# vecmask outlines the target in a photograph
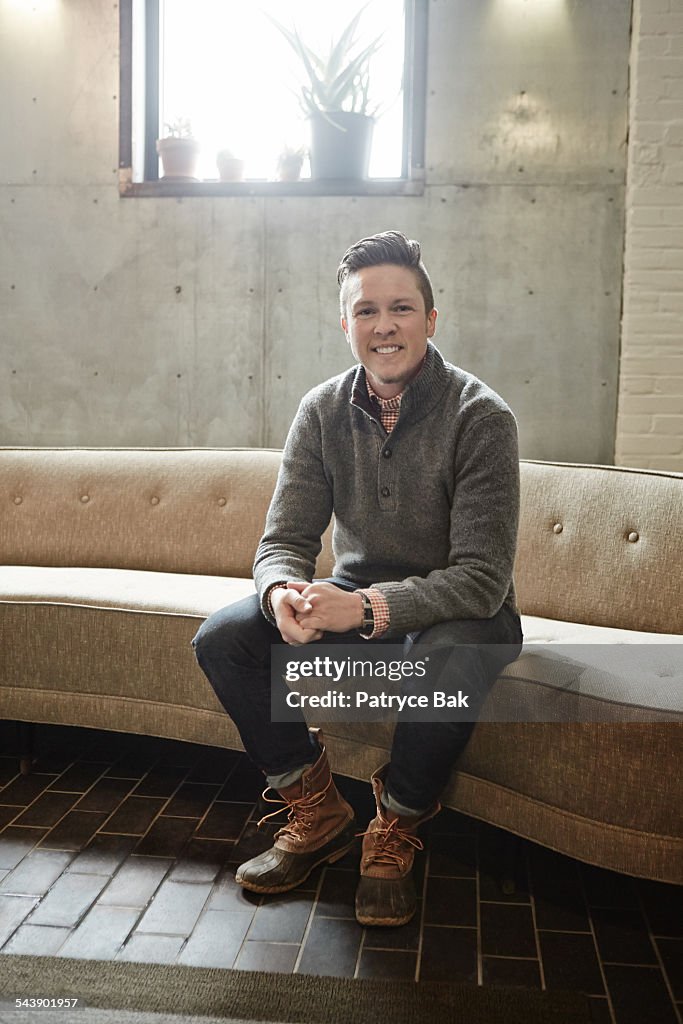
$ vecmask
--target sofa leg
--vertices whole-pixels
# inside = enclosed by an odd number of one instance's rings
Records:
[[[18,722],[20,769],[21,775],[29,775],[35,762],[34,753],[34,747],[35,727],[34,723],[28,722]]]

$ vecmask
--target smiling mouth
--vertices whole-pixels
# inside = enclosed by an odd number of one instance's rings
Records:
[[[396,352],[400,351],[401,346],[395,345],[387,345],[383,346],[374,347],[373,351],[379,354],[392,354]]]

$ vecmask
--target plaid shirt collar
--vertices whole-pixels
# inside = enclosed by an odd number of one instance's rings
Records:
[[[400,392],[397,396],[389,399],[384,399],[375,392],[370,383],[366,374],[366,384],[369,397],[371,401],[376,401],[379,406],[380,414],[380,420],[387,433],[391,433],[397,422],[399,417],[401,401],[404,391]]]

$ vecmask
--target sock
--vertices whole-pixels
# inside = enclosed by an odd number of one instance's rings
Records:
[[[274,775],[267,775],[266,780],[269,787],[279,791],[291,785],[300,779],[304,772],[311,765],[308,763],[291,770],[285,773]]]
[[[401,817],[413,818],[420,817],[427,812],[430,808],[418,809],[410,808],[397,801],[389,792],[385,785],[381,797],[381,802],[383,809]]]

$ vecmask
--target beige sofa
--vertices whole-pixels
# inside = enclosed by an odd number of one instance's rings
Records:
[[[680,635],[683,631],[683,475],[580,465],[522,462],[522,517],[515,577],[529,650],[499,678],[489,699],[487,720],[479,723],[444,796],[444,804],[562,852],[608,868],[671,882],[683,882],[681,772]],[[93,450],[0,448],[0,481],[3,511],[0,521],[0,718],[27,722],[56,723],[132,732],[238,748],[238,735],[194,661],[190,641],[202,619],[217,608],[253,591],[251,565],[278,469],[280,453],[270,450]],[[385,759],[391,727],[364,723],[330,724],[326,737],[336,771],[363,779]],[[603,651],[599,644],[631,644],[615,675],[595,667],[576,673],[576,659],[559,657],[565,643]],[[528,721],[502,721],[513,693],[528,701]],[[331,572],[328,537],[318,566],[321,573]]]

